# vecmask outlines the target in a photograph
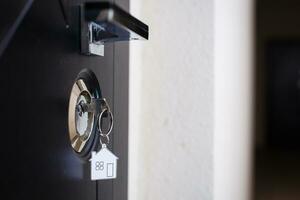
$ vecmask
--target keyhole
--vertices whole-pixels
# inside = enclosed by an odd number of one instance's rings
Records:
[[[77,133],[81,136],[88,136],[88,135],[91,130],[91,129],[93,122],[93,114],[88,112],[83,112],[83,110],[78,107],[76,109],[76,114],[75,116]],[[90,103],[91,99],[89,94],[86,92],[82,92],[80,96],[78,97],[77,101],[77,105]]]

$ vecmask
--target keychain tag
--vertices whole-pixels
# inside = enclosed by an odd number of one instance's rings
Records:
[[[99,141],[101,145],[101,148],[99,152],[92,151],[92,156],[90,160],[91,164],[91,180],[96,180],[115,179],[117,176],[117,163],[118,157],[113,154],[107,147],[107,145],[110,141],[109,136],[113,128],[113,115],[106,100],[104,99],[105,98],[101,99],[102,104],[101,107],[102,110],[99,115],[98,122],[98,127],[100,138],[99,136]],[[106,132],[102,128],[102,121],[105,113],[106,113],[110,120],[109,127]]]
[[[106,146],[106,144],[102,144],[102,147],[99,152],[92,151],[92,158],[90,159],[91,165],[91,180],[98,180],[111,179],[115,179],[117,175],[117,163],[118,157],[115,156]]]

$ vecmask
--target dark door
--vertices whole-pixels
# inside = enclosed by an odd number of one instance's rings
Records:
[[[0,40],[3,51],[0,58],[1,76],[0,80],[1,96],[1,115],[2,142],[0,146],[1,152],[1,185],[4,186],[2,196],[7,194],[10,199],[56,199],[89,200],[104,199],[127,199],[127,127],[128,97],[128,43],[112,44],[105,45],[105,57],[80,55],[78,33],[65,29],[65,25],[58,1],[37,0],[32,3],[24,0],[12,3],[10,1],[2,2],[1,12],[2,22]],[[96,181],[90,181],[89,163],[80,159],[71,147],[68,134],[68,104],[71,88],[78,73],[85,68],[89,68],[95,73],[100,83],[103,95],[109,102],[114,114],[115,124],[111,140],[110,147],[119,158],[118,163],[118,176],[116,180]],[[119,0],[115,2],[127,11],[128,8],[128,0]],[[17,18],[23,13],[25,17]]]

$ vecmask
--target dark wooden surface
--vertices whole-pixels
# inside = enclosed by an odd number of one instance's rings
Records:
[[[2,141],[0,148],[2,156],[1,175],[1,185],[5,185],[2,190],[9,195],[10,199],[70,199],[75,200],[80,199],[93,200],[97,198],[102,200],[115,199],[127,199],[127,183],[128,119],[128,43],[111,44],[105,45],[105,57],[79,55],[79,43],[76,31],[66,30],[58,1],[39,0],[35,1],[0,58],[1,75],[0,86],[2,92],[0,101],[3,106],[1,113]],[[80,160],[72,150],[68,137],[67,116],[68,102],[72,85],[79,71],[84,68],[89,68],[95,73],[100,83],[103,96],[107,98],[113,110],[115,119],[115,126],[112,136],[112,142],[110,146],[118,157],[118,176],[116,180],[91,182],[89,171],[89,163]],[[117,1],[123,8],[128,9],[128,0]]]
[[[128,103],[129,93],[128,88],[129,82],[129,46],[128,42],[118,42],[113,44],[114,64],[113,62],[114,68],[113,76],[114,80],[113,90],[114,102],[113,104],[114,108],[114,118],[115,122],[114,129],[112,136],[113,140],[112,144],[115,154],[119,157],[118,162],[118,167],[117,172],[118,176],[117,179],[103,182],[104,181],[99,181],[98,187],[99,191],[99,199],[127,200],[128,172]],[[129,0],[115,0],[114,2],[119,6],[125,10],[129,12]]]
[[[3,52],[4,52],[12,37],[18,27],[22,21],[28,10],[31,7],[33,0],[12,0],[8,1],[6,0],[2,0],[4,1],[0,1],[0,57]]]
[[[114,107],[114,111],[116,125],[114,131],[114,149],[115,153],[119,156],[118,165],[118,178],[114,181],[113,188],[113,200],[127,200],[128,182],[128,115],[129,93],[128,89],[129,83],[129,42],[118,42],[114,44]],[[129,0],[115,0],[115,3],[125,10],[125,11],[129,12]]]

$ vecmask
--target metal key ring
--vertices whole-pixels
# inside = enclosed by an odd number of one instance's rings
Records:
[[[111,132],[113,128],[113,115],[111,111],[107,108],[104,108],[101,112],[98,119],[99,128],[100,136],[107,137],[108,137]],[[101,120],[103,119],[103,115],[107,112],[109,119],[110,117],[109,126],[110,126],[108,131],[105,134],[103,131],[101,125]]]
[[[101,134],[99,140],[100,140],[100,144],[103,145],[104,144],[108,145],[110,141],[109,137],[107,136],[109,135],[105,135]],[[106,142],[103,142],[102,139],[103,138],[107,139],[106,140]]]

